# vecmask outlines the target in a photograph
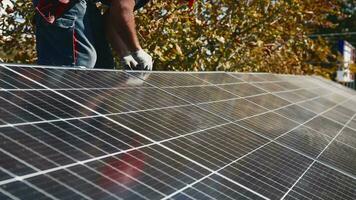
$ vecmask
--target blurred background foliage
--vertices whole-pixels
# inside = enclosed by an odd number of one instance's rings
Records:
[[[345,9],[353,0],[243,0],[197,0],[191,8],[181,0],[176,1],[152,0],[149,4],[137,13],[137,24],[141,43],[154,57],[156,70],[191,70],[208,71],[215,70],[238,71],[247,71],[304,74],[318,74],[329,78],[336,69],[337,65],[336,55],[329,40],[322,37],[311,37],[312,34],[326,31],[343,30],[341,26],[350,26],[346,21],[354,18],[354,12],[346,13],[350,10]],[[31,22],[33,11],[31,1],[19,0],[10,0],[15,6],[11,7],[7,6],[0,0],[0,4],[3,10],[0,23],[0,57],[4,62],[27,63],[35,63],[36,59],[33,29]]]

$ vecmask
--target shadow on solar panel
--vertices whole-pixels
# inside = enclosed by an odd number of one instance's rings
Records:
[[[207,73],[161,72],[134,72],[111,70],[94,70],[54,67],[0,65],[0,199],[203,199],[356,199],[356,111],[355,106],[356,94],[353,90],[342,89],[322,79],[310,76],[288,76],[273,74],[211,72]]]

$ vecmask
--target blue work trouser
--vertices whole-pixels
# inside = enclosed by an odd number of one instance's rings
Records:
[[[61,16],[55,20],[53,24],[49,23],[37,12],[35,17],[36,25],[36,38],[38,58],[38,64],[43,65],[66,66],[83,66],[89,68],[113,68],[114,64],[111,50],[105,36],[105,29],[104,18],[91,0],[76,0]]]

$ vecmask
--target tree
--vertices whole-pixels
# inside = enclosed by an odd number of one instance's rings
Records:
[[[33,16],[33,9],[31,1],[24,1],[12,0],[10,1],[0,0],[0,7],[2,8],[3,12],[0,11],[0,18],[3,20],[0,20],[0,59],[6,62],[23,63],[34,63],[36,59],[35,46],[35,41],[32,22]]]
[[[215,70],[238,71],[262,71],[266,72],[310,74],[324,72],[321,68],[311,65],[325,59],[330,53],[327,43],[322,39],[312,39],[308,36],[318,27],[323,26],[329,27],[333,25],[326,17],[332,15],[336,15],[339,9],[337,0],[288,0],[284,1],[258,0],[204,0],[196,1],[191,9],[187,4],[179,4],[175,1],[152,0],[150,4],[137,14],[137,21],[140,38],[144,47],[152,53],[155,61],[155,68],[161,70]],[[35,57],[33,45],[33,37],[27,37],[23,39],[21,35],[32,31],[30,27],[30,16],[26,17],[24,23],[17,22],[14,18],[29,13],[31,6],[27,3],[12,2],[17,4],[13,14],[6,16],[12,20],[6,20],[7,24],[0,25],[3,32],[8,36],[10,26],[16,27],[16,34],[11,36],[10,42],[6,42],[3,47],[5,61],[14,62],[33,62]]]

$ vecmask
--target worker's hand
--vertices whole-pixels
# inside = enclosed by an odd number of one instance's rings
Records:
[[[128,70],[136,70],[137,68],[138,63],[131,55],[127,55],[127,56],[122,57],[120,61],[120,63],[123,68],[123,69]]]
[[[137,51],[133,53],[132,52],[132,56],[138,63],[137,68],[141,70],[147,70],[151,71],[153,67],[153,61],[151,56],[144,51],[144,50],[141,49]]]

